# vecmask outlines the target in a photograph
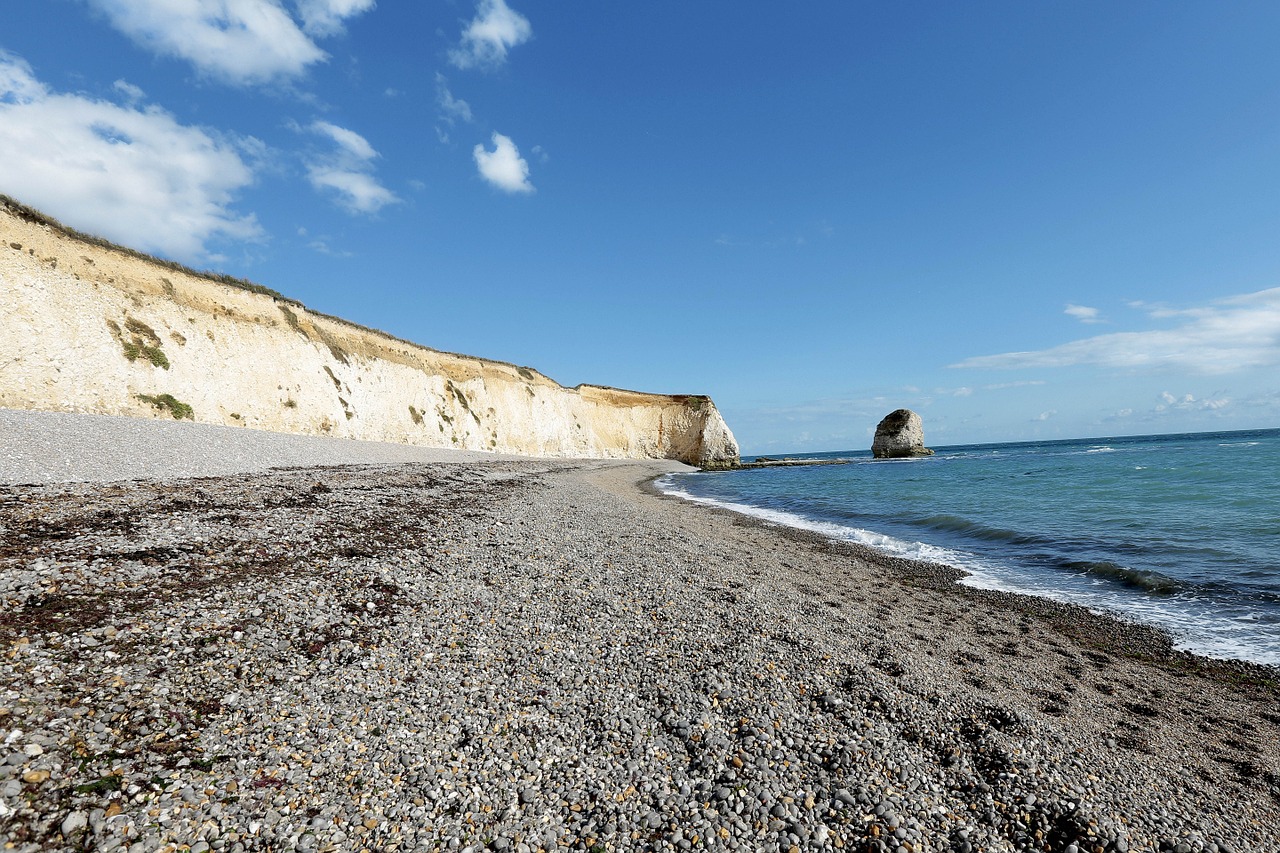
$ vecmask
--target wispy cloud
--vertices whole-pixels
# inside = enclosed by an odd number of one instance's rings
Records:
[[[340,33],[346,19],[373,9],[374,0],[297,0],[298,21],[276,0],[89,0],[115,28],[154,53],[184,60],[206,75],[234,85],[257,85],[295,77],[304,73],[309,66],[327,59],[327,55],[312,38]]]
[[[146,100],[145,92],[139,87],[122,79],[117,79],[113,85],[113,89],[121,95],[129,104],[133,104]]]
[[[1021,381],[1016,381],[983,385],[983,390],[991,391],[1032,386],[1042,386],[1047,383],[1043,380],[1025,380]]]
[[[767,232],[763,229],[753,236],[744,236],[722,231],[713,238],[713,244],[723,247],[759,249],[801,249],[828,240],[837,232],[826,220],[815,223],[799,224],[782,231],[774,222],[767,225]]]
[[[1064,309],[1064,313],[1077,319],[1082,322],[1091,324],[1101,322],[1099,315],[1099,308],[1077,305],[1068,303]]]
[[[364,137],[348,129],[324,121],[315,121],[308,129],[331,140],[336,146],[333,150],[313,157],[307,165],[308,179],[317,190],[336,193],[339,205],[353,213],[374,214],[383,207],[401,201],[395,194],[380,184],[373,174],[373,163],[379,155]]]
[[[306,32],[316,36],[329,36],[341,33],[344,29],[346,20],[366,12],[374,8],[376,0],[295,0]]]
[[[1280,398],[1274,395],[1272,400],[1256,397],[1247,397],[1238,401],[1224,391],[1215,391],[1204,397],[1199,397],[1191,393],[1176,394],[1166,390],[1157,395],[1154,400],[1141,407],[1127,406],[1101,418],[1102,423],[1127,422],[1133,424],[1157,424],[1172,419],[1185,424],[1188,417],[1194,418],[1194,423],[1205,423],[1232,418],[1240,407],[1277,409]]]
[[[441,142],[448,142],[450,132],[458,122],[469,123],[473,121],[473,115],[470,105],[464,100],[454,97],[448,86],[447,80],[443,74],[436,73],[436,89],[438,113],[438,119],[436,130]]]
[[[253,139],[237,140],[180,123],[159,107],[136,105],[143,91],[127,84],[115,87],[127,98],[127,105],[54,92],[38,80],[25,60],[0,51],[0,184],[7,192],[79,228],[133,247],[187,261],[209,261],[207,244],[214,239],[258,240],[263,234],[255,218],[232,210],[235,194],[255,181],[251,150],[262,146]]]
[[[352,252],[345,250],[334,250],[325,240],[317,238],[308,242],[308,247],[317,253],[332,257],[343,258],[349,258],[353,256]]]
[[[1173,328],[1138,332],[1123,332],[1092,337],[1037,351],[1015,352],[971,358],[950,366],[958,368],[999,368],[1006,369],[1063,367],[1089,364],[1115,368],[1149,368],[1172,367],[1203,373],[1223,373],[1280,364],[1280,287],[1217,301],[1209,305],[1177,310],[1144,306],[1153,319],[1180,319],[1185,321]]]
[[[736,417],[759,422],[799,424],[816,424],[825,421],[834,421],[845,425],[856,424],[860,426],[859,433],[873,434],[875,427],[885,415],[909,402],[911,408],[918,409],[927,404],[927,400],[912,396],[919,394],[919,390],[894,389],[883,393],[872,393],[864,396],[830,397],[802,400],[783,406],[767,406],[743,410],[735,413]]]
[[[448,88],[446,78],[440,74],[436,75],[438,104],[444,117],[452,123],[458,121],[469,122],[473,120],[472,110],[465,100],[455,98]]]
[[[317,253],[332,257],[347,258],[354,256],[352,252],[333,248],[330,244],[330,238],[325,235],[311,235],[306,227],[299,227],[296,234],[305,241],[306,246]]]
[[[532,36],[532,25],[524,16],[508,7],[504,0],[480,0],[475,17],[463,32],[460,45],[449,54],[450,61],[458,68],[496,67],[505,63],[509,49],[528,41]]]
[[[492,185],[508,193],[531,193],[536,190],[529,180],[529,164],[521,157],[515,144],[510,138],[495,132],[491,137],[495,149],[491,152],[486,150],[483,145],[476,145],[472,152],[481,176]]]
[[[1197,399],[1193,394],[1187,393],[1178,396],[1164,390],[1159,397],[1160,401],[1154,409],[1157,413],[1172,410],[1187,411],[1185,410],[1214,411],[1227,407],[1231,401],[1229,397],[1217,396],[1207,399]]]
[[[31,67],[26,61],[17,56],[6,51],[0,50],[0,104],[23,104],[45,99],[49,96],[49,91],[45,85],[37,80]]]
[[[310,129],[315,132],[328,137],[338,144],[340,150],[350,157],[360,161],[367,161],[378,157],[377,153],[363,136],[351,130],[323,121],[316,121],[311,125]]]

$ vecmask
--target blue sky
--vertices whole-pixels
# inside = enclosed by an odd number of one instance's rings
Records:
[[[612,4],[532,0],[39,0],[8,8],[0,42],[0,189],[78,228],[165,256],[255,280],[323,310],[429,346],[532,365],[561,382],[713,395],[747,453],[863,448],[882,415],[903,405],[921,412],[930,445],[1280,426],[1280,22],[1280,3],[989,3],[727,2]]]

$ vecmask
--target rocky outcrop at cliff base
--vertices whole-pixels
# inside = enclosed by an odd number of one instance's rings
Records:
[[[0,304],[6,309],[0,332],[0,407],[180,419],[282,432],[548,457],[665,458],[697,465],[738,460],[738,445],[710,397],[652,394],[588,385],[566,388],[531,368],[434,350],[307,309],[303,304],[251,283],[199,273],[76,233],[22,205],[0,195]]]

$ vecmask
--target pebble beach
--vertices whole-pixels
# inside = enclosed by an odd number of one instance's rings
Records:
[[[954,568],[899,559],[660,495],[647,484],[673,463],[499,459],[481,455],[386,458],[387,446],[352,446],[340,454],[323,438],[272,451],[270,433],[137,421],[125,440],[94,418],[1,412],[0,426],[0,846],[15,851],[553,851],[560,850],[923,851],[1280,851],[1280,673],[1271,668],[1177,653],[1163,634],[1058,603],[959,586]]]

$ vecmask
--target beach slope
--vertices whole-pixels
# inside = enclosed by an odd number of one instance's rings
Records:
[[[464,465],[412,464],[301,468],[193,479],[0,487],[0,644],[0,842],[14,850],[404,850],[454,848],[513,850],[1273,850],[1280,817],[1280,722],[1272,671],[1173,654],[1161,636],[1062,606],[957,587],[944,567],[907,563],[662,497],[643,487],[664,463],[510,461]]]

